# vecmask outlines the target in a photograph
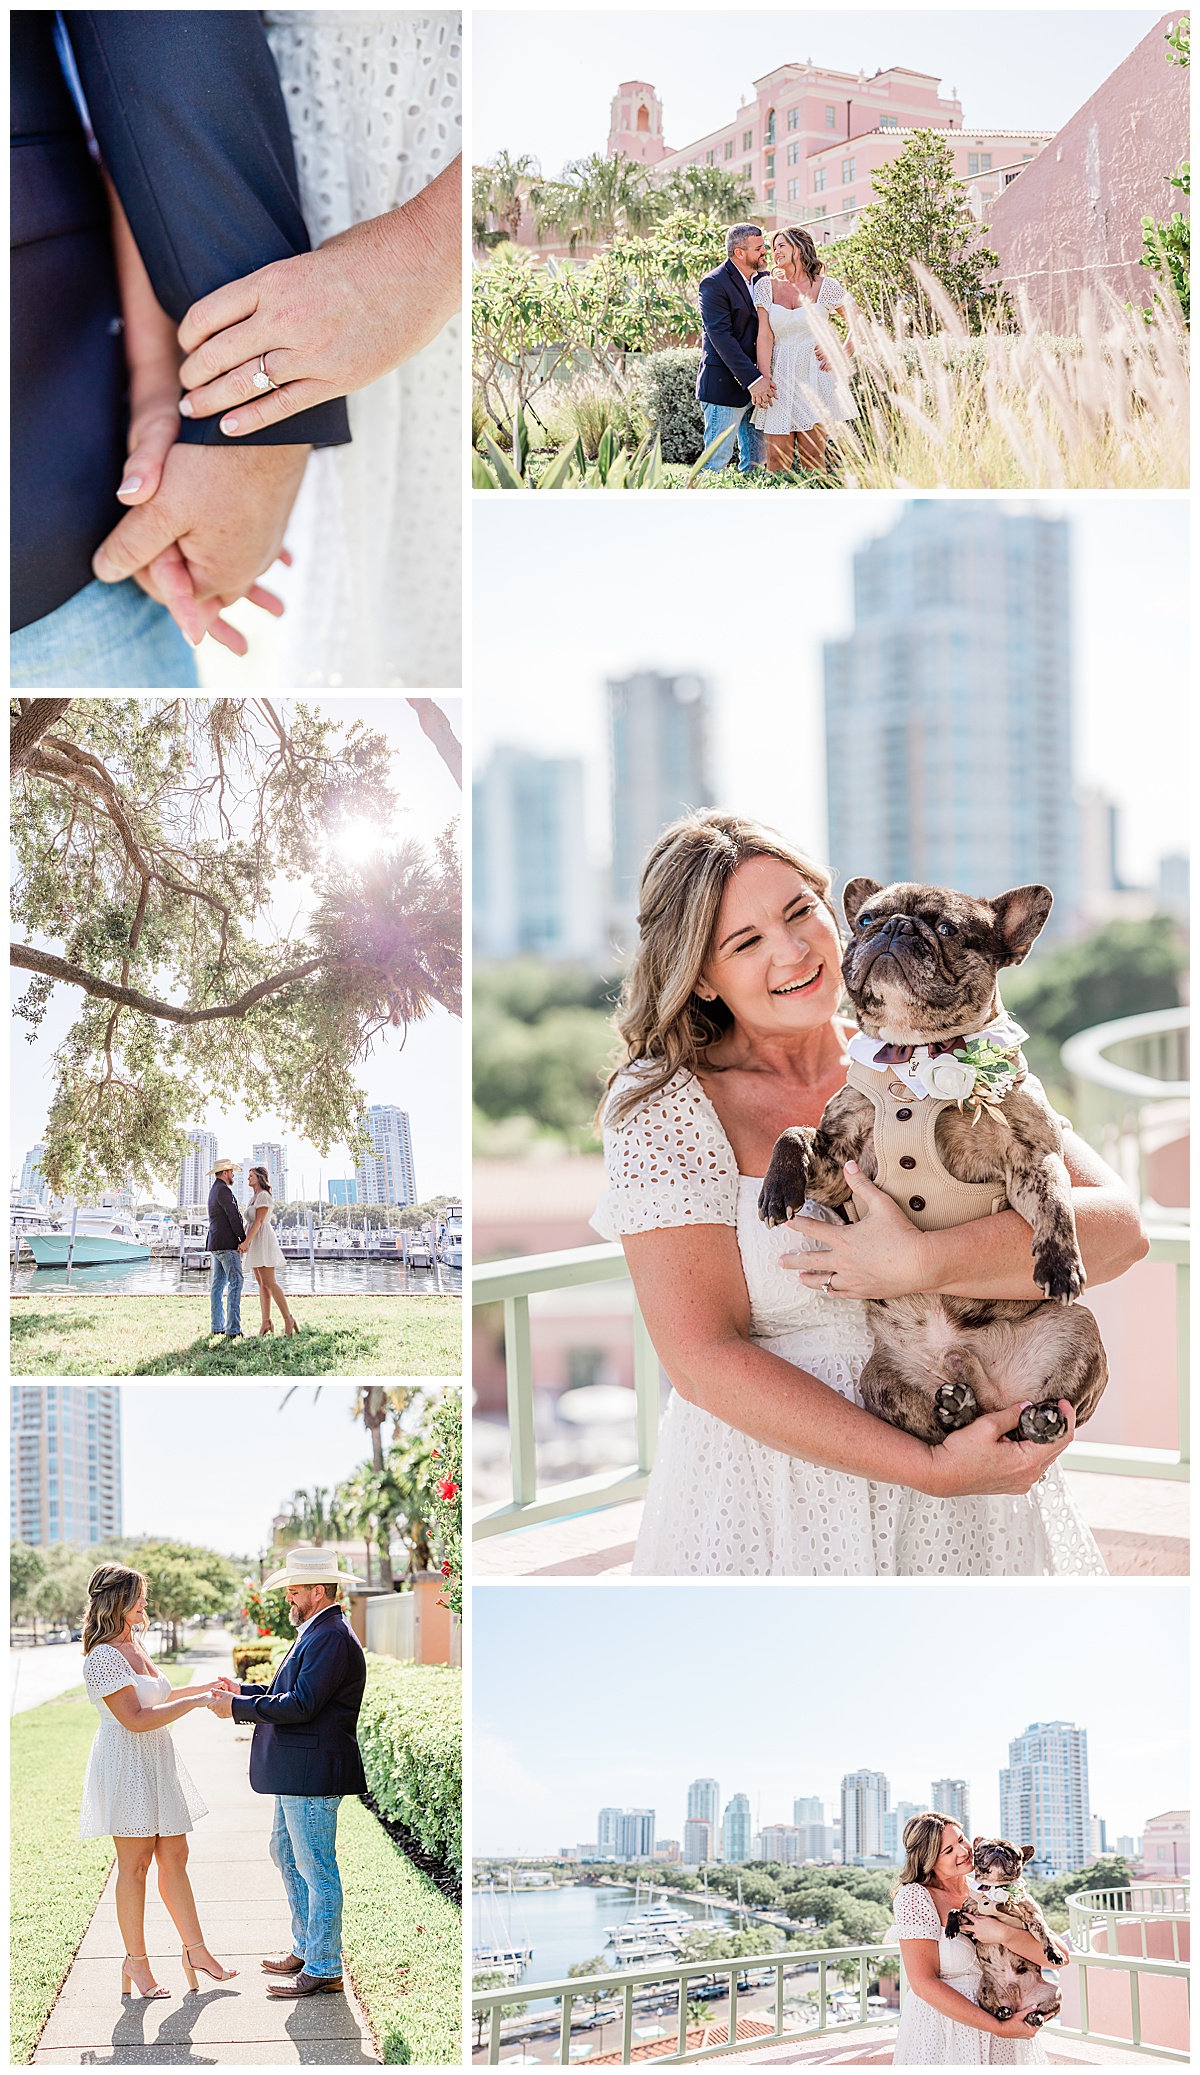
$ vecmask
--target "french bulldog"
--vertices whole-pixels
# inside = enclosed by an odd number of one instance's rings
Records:
[[[1018,1847],[999,1838],[974,1838],[972,1896],[962,1910],[951,1912],[946,1921],[946,1936],[966,1935],[975,1946],[981,1971],[978,2005],[1002,2022],[1020,2015],[1031,2028],[1038,2028],[1060,2012],[1062,1998],[1057,1982],[1045,1978],[1040,1968],[1002,1944],[977,1941],[972,1926],[983,1916],[1020,1927],[1030,1933],[1044,1949],[1047,1966],[1061,1966],[1067,1959],[1023,1880],[1024,1867],[1033,1855],[1033,1846]]]
[[[1080,1425],[1093,1413],[1107,1382],[1107,1363],[1093,1313],[1073,1304],[1087,1280],[1076,1235],[1061,1125],[1018,1046],[1024,1033],[1006,1017],[999,995],[998,972],[1024,960],[1049,916],[1054,897],[1045,885],[1024,885],[983,901],[939,886],[851,879],[842,899],[851,934],[841,969],[860,1029],[852,1045],[851,1083],[829,1100],[819,1126],[786,1130],[774,1147],[759,1199],[759,1215],[771,1226],[786,1222],[809,1201],[849,1220],[855,1215],[843,1166],[852,1159],[926,1228],[966,1222],[1007,1204],[1030,1223],[1034,1278],[1044,1300],[1004,1300],[917,1294],[868,1302],[875,1347],[859,1383],[863,1403],[881,1418],[934,1445],[984,1413],[1027,1400],[1015,1437],[1051,1444],[1066,1430],[1058,1399],[1068,1400]],[[925,1162],[937,1204],[907,1190],[923,1143],[931,1137],[944,1177]],[[876,1116],[893,1154],[881,1176],[876,1155]],[[965,1208],[953,1207],[960,1183],[991,1186],[958,1191]]]

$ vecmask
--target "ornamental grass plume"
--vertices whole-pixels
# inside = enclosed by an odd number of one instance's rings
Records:
[[[971,336],[937,282],[914,262],[914,270],[941,324],[934,336],[913,335],[900,315],[889,325],[856,310],[852,362],[838,334],[819,311],[812,318],[823,352],[844,379],[856,368],[858,416],[836,430],[845,484],[849,488],[1078,489],[1183,488],[1189,483],[1189,374],[1187,333],[1180,313],[1161,308],[1154,324],[1109,292],[1081,297],[1078,337],[1058,340],[1043,330],[1025,303],[1010,330],[993,327]]]

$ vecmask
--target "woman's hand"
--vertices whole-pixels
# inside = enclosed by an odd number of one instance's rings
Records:
[[[275,262],[204,297],[187,312],[177,336],[187,355],[180,372],[188,395],[179,408],[195,419],[226,411],[220,430],[237,437],[363,387],[412,357],[434,338],[461,304],[461,161],[457,159],[433,183],[401,207],[330,238],[314,252]],[[254,383],[261,355],[275,388],[261,393]]]
[[[917,1487],[933,1497],[957,1497],[973,1495],[1023,1496],[1034,1486],[1075,1438],[1075,1411],[1064,1398],[1057,1402],[1066,1424],[1066,1435],[1056,1444],[1017,1441],[1010,1438],[1027,1400],[998,1412],[982,1414],[968,1426],[950,1434],[943,1443],[929,1448],[929,1474]]]
[[[1003,2038],[1022,2039],[1028,2044],[1035,2035],[1037,2028],[1030,2025],[1026,2019],[1020,2016],[1015,2016],[1005,2021],[995,2020],[991,2035]]]
[[[930,1287],[927,1238],[892,1200],[865,1176],[855,1162],[847,1162],[844,1172],[860,1217],[855,1225],[841,1225],[797,1217],[788,1228],[820,1242],[821,1253],[782,1255],[781,1266],[797,1273],[808,1288],[828,1289],[829,1295],[860,1299],[882,1299],[921,1291]]]

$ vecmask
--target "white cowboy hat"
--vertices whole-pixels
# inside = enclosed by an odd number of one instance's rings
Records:
[[[354,1574],[340,1569],[337,1552],[303,1545],[297,1545],[288,1549],[284,1567],[265,1579],[263,1590],[283,1585],[304,1585],[327,1584],[354,1585],[364,1582]]]
[[[217,1160],[214,1166],[209,1170],[210,1174],[216,1175],[226,1170],[234,1170],[237,1164],[234,1160],[221,1158]]]

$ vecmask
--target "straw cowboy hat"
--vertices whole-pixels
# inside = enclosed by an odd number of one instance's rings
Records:
[[[233,1159],[219,1158],[209,1172],[213,1175],[217,1175],[226,1170],[234,1170],[237,1164]]]
[[[263,1590],[283,1585],[306,1585],[325,1584],[356,1585],[364,1582],[354,1574],[340,1569],[337,1552],[303,1545],[296,1545],[288,1549],[284,1567],[265,1579]]]

